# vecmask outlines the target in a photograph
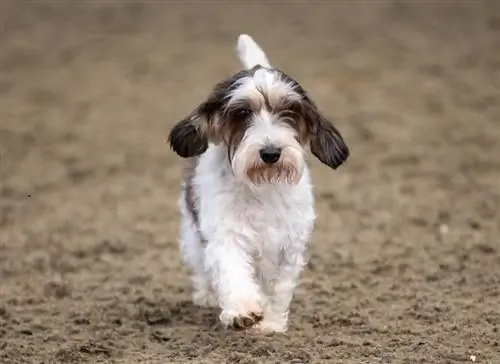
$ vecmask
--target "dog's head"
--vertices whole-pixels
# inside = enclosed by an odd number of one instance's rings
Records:
[[[209,143],[225,145],[232,169],[236,177],[254,184],[271,183],[299,183],[305,163],[305,152],[308,148],[323,163],[334,169],[340,166],[348,157],[349,150],[338,130],[329,122],[299,83],[283,72],[271,66],[265,54],[249,35],[239,35],[237,52],[244,69],[228,79],[217,84],[207,98],[186,118],[175,125],[169,134],[169,142],[173,150],[183,158],[199,156],[207,150]]]

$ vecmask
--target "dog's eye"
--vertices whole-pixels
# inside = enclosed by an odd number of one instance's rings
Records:
[[[290,107],[292,108],[288,108],[280,112],[280,116],[285,117],[290,119],[294,119],[298,118],[301,113],[300,109],[295,107]]]
[[[297,114],[301,113],[302,111],[302,105],[298,103],[293,103],[288,106],[286,111],[290,113]]]
[[[301,114],[302,112],[302,108],[301,104],[297,103],[289,103],[291,104],[286,104],[282,106],[279,110],[279,114],[282,116],[287,117],[295,117]]]
[[[239,119],[245,119],[249,117],[252,113],[252,110],[245,108],[244,108],[237,110],[235,113],[235,117]]]

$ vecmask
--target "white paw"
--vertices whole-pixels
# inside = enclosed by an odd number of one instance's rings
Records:
[[[262,320],[264,316],[263,311],[258,305],[249,305],[246,310],[242,311],[232,310],[223,310],[219,317],[222,324],[226,327],[238,329],[244,329],[249,328],[257,324]]]

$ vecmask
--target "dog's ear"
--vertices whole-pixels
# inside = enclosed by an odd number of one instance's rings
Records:
[[[248,70],[253,68],[259,65],[263,67],[271,67],[265,53],[257,43],[253,39],[253,38],[246,34],[242,34],[238,37],[237,46],[237,53],[240,61],[243,67]]]
[[[168,139],[171,149],[180,156],[184,158],[196,157],[204,153],[208,147],[208,140],[203,129],[202,130],[201,120],[206,117],[202,112],[203,110],[203,104],[196,109],[186,118],[177,123],[170,132]]]
[[[173,151],[183,158],[189,158],[198,156],[204,153],[208,148],[209,141],[218,143],[218,135],[220,116],[224,108],[226,93],[227,95],[230,80],[226,80],[216,85],[206,100],[202,103],[187,117],[176,124],[172,129],[168,137],[168,141]]]
[[[336,169],[345,162],[349,155],[350,151],[340,133],[332,123],[322,114],[314,103],[307,97],[305,97],[304,104],[304,115],[310,131],[310,150],[315,157],[324,164],[334,169]]]

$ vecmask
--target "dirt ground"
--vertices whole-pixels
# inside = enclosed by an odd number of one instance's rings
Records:
[[[500,2],[463,1],[407,2],[261,2],[143,1],[4,1],[0,5],[0,363],[458,363],[500,363]],[[176,238],[179,221],[176,204],[183,162],[164,143],[170,127],[194,107],[215,83],[240,69],[234,51],[237,34],[250,33],[263,46],[272,62],[298,79],[339,127],[353,152],[347,164],[335,173],[313,160],[318,219],[310,250],[311,262],[303,275],[293,303],[290,331],[286,334],[260,335],[222,330],[216,324],[217,311],[192,307],[187,271],[180,263]]]

